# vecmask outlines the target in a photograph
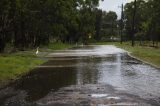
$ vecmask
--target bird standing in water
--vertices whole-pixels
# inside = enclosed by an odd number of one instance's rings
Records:
[[[39,52],[39,49],[38,51],[39,47],[37,47],[36,56]]]

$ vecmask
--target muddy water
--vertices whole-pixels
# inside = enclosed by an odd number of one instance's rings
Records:
[[[68,50],[60,51],[56,51],[50,54],[46,57],[50,60],[42,65],[36,68],[32,71],[15,82],[10,84],[6,87],[0,90],[0,104],[3,106],[160,106],[160,70],[150,66],[128,56],[126,52],[114,46],[85,46],[83,47],[79,47]]]

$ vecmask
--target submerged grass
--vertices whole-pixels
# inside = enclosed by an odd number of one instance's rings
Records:
[[[114,45],[128,51],[128,53],[129,51],[131,55],[142,60],[155,66],[160,68],[160,48],[157,48],[145,46],[134,45],[136,46],[132,47],[130,42],[125,42],[122,44],[121,44],[118,42],[100,42],[95,44],[102,45]]]

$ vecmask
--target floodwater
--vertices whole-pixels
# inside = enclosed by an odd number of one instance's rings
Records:
[[[123,50],[111,45],[105,46],[97,46],[91,45],[93,46],[86,46],[73,48],[68,50],[60,51],[55,51],[47,56],[48,62],[34,69],[28,74],[23,76],[18,80],[12,83],[0,90],[0,105],[5,106],[160,106],[160,70],[144,63],[131,57],[127,55],[126,51]]]

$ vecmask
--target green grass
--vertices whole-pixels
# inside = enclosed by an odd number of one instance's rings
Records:
[[[14,80],[19,76],[26,73],[33,68],[38,65],[42,64],[44,61],[45,60],[41,60],[34,56],[28,55],[28,56],[23,54],[22,56],[17,54],[13,54],[9,55],[9,54],[7,55],[1,55],[0,58],[0,83],[3,84],[11,80]]]
[[[36,56],[35,53],[36,49],[33,50],[29,49],[27,50],[29,51],[19,51],[15,53],[9,54],[6,53],[0,54],[0,85],[4,85],[11,81],[16,79],[20,77],[19,76],[26,74],[28,72],[36,66],[41,64],[45,62],[47,60],[43,60],[39,58],[45,56],[47,54],[45,53],[44,53],[45,55],[43,55],[43,51],[44,52],[52,52],[54,50],[60,50],[69,48],[73,47],[73,45],[60,43],[52,43],[47,46],[40,47],[40,52],[39,56]]]
[[[111,44],[121,48],[128,51],[128,53],[129,51],[131,55],[144,61],[153,65],[157,67],[160,67],[160,48],[156,48],[144,46],[135,45],[137,46],[133,47],[132,47],[130,42],[125,42],[122,44],[121,44],[118,42],[100,42],[95,44],[104,45],[111,45]]]

